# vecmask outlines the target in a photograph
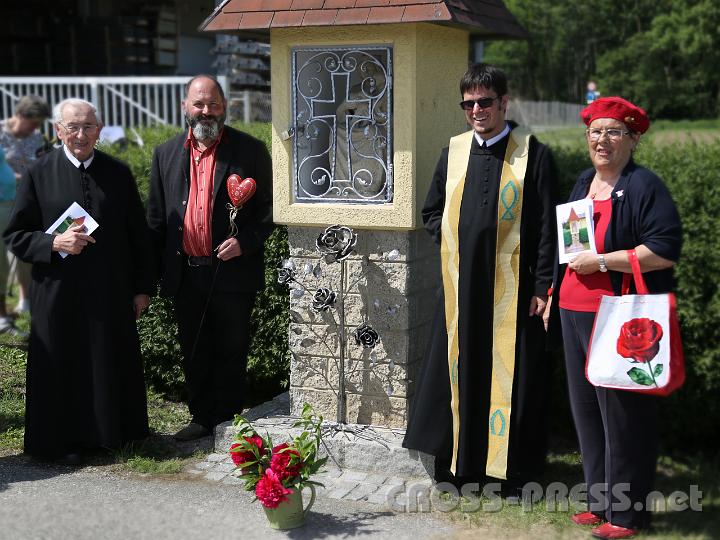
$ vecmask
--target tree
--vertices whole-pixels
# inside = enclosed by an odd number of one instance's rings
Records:
[[[632,5],[622,4],[614,0],[599,0],[591,3],[566,0],[509,0],[506,5],[530,33],[529,41],[493,42],[487,46],[486,60],[505,68],[511,77],[514,93],[528,99],[543,100],[582,101],[587,80],[595,73],[597,57],[605,51],[622,43],[636,32],[648,28],[654,12],[667,4],[667,0],[656,2],[648,0],[636,0]],[[599,25],[598,21],[609,21]]]
[[[717,75],[717,67],[720,63],[720,5],[714,0],[679,0],[666,12],[656,16],[648,30],[636,34],[629,39],[626,46],[608,51],[598,59],[598,80],[611,94],[619,94],[644,106],[652,117],[675,118],[715,117],[720,112],[718,108],[720,86]]]

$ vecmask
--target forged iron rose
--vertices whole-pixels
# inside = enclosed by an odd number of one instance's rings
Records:
[[[288,284],[295,280],[296,273],[292,268],[283,267],[278,269],[278,275],[277,280],[279,284]]]
[[[272,450],[272,455],[270,463],[270,467],[277,475],[280,481],[294,477],[299,474],[304,464],[300,455],[297,450],[290,448],[286,442],[276,446]],[[291,461],[296,461],[292,466]]]
[[[282,485],[281,481],[277,474],[269,467],[257,483],[255,490],[256,497],[260,501],[262,505],[268,508],[277,508],[281,502],[287,501],[287,495],[293,492]]]
[[[369,325],[364,323],[356,328],[353,334],[357,345],[361,345],[365,348],[370,349],[374,348],[375,346],[380,340],[378,333]]]
[[[655,321],[648,318],[636,318],[624,323],[620,330],[620,334],[617,341],[617,353],[626,358],[631,359],[636,362],[645,363],[651,360],[658,354],[659,348],[659,343],[663,336],[663,330],[660,324]]]
[[[238,466],[250,461],[255,461],[256,457],[252,449],[253,445],[257,448],[260,454],[262,454],[264,449],[263,440],[259,435],[253,435],[248,437],[243,437],[244,442],[238,442],[231,445],[230,452],[233,463]]]
[[[345,259],[352,253],[357,241],[357,236],[350,227],[335,225],[327,228],[316,240],[316,250],[323,255],[332,256],[334,260],[339,262]]]
[[[326,311],[332,306],[333,306],[336,300],[336,293],[328,288],[319,288],[315,293],[313,298],[312,307],[315,311]]]

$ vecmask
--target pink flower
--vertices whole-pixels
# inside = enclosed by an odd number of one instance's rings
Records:
[[[255,461],[256,458],[252,448],[255,447],[262,453],[264,447],[262,438],[258,435],[254,435],[249,437],[244,437],[244,442],[238,442],[231,445],[230,452],[233,462],[237,467],[249,461]],[[236,448],[240,448],[242,450],[234,451],[232,450]]]
[[[274,447],[272,450],[272,455],[270,463],[270,467],[277,475],[281,481],[298,475],[304,464],[300,461],[298,461],[301,457],[297,450],[293,449],[289,449],[287,442]],[[293,465],[289,465],[293,455],[298,458]]]
[[[256,496],[263,506],[270,508],[277,508],[281,502],[287,501],[287,495],[291,494],[292,490],[284,487],[278,475],[271,469],[267,469],[264,474],[258,482],[255,489]]]

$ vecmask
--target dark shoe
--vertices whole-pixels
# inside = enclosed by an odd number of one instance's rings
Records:
[[[604,521],[604,519],[591,512],[583,512],[581,513],[577,513],[571,516],[571,520],[576,524],[585,526],[588,525],[598,525]]]
[[[592,536],[596,538],[605,539],[618,539],[629,538],[637,534],[639,530],[614,525],[608,522],[592,530]]]
[[[83,464],[83,460],[80,454],[76,453],[68,453],[55,460],[56,463],[61,465],[77,467]]]
[[[208,436],[211,434],[211,430],[203,425],[192,422],[173,435],[173,438],[180,441],[189,441],[194,440]]]

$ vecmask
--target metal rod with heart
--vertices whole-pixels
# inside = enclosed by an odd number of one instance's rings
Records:
[[[231,202],[227,203],[226,207],[229,211],[229,220],[230,224],[227,239],[235,237],[239,231],[235,220],[238,212],[254,195],[257,187],[256,182],[253,178],[249,178],[242,179],[236,174],[231,174],[227,179],[226,184],[228,195]],[[195,338],[189,362],[194,358],[200,335],[203,326],[207,311],[214,289],[217,276],[222,260],[218,260],[211,284]]]
[[[231,202],[227,203],[226,207],[229,211],[229,220],[230,224],[228,238],[236,236],[238,229],[235,220],[237,213],[248,200],[250,200],[256,191],[256,183],[254,179],[249,177],[242,180],[237,174],[231,174],[227,179],[227,191]]]

